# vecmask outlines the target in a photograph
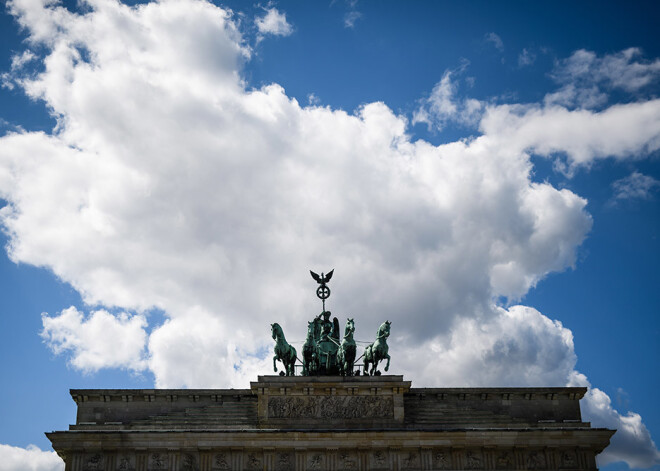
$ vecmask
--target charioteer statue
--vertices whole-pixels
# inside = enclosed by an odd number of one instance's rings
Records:
[[[302,350],[302,359],[299,359],[295,348],[287,343],[283,330],[278,323],[271,324],[272,337],[276,342],[273,359],[274,371],[278,371],[276,362],[281,361],[285,367],[281,375],[294,376],[296,360],[302,363],[302,376],[331,375],[351,376],[360,374],[360,368],[355,368],[357,346],[353,336],[355,330],[353,318],[348,318],[344,331],[344,335],[340,338],[340,329],[337,317],[330,320],[331,312],[325,309],[325,301],[332,293],[327,285],[332,277],[334,269],[326,274],[319,275],[310,270],[312,277],[319,285],[316,291],[317,297],[322,300],[323,311],[308,323],[307,337]],[[364,357],[364,375],[381,375],[377,367],[379,362],[386,359],[387,363],[384,369],[388,372],[390,361],[388,350],[387,339],[390,334],[391,321],[385,321],[378,329],[375,341],[366,347],[365,352],[360,358]]]

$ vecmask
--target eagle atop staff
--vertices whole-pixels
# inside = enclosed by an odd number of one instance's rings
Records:
[[[310,270],[310,273],[313,279],[317,281],[318,283],[323,285],[329,282],[332,277],[334,270],[333,268],[326,276],[322,272],[320,276],[314,272]]]
[[[316,291],[317,297],[322,300],[323,307],[323,311],[325,311],[325,300],[329,297],[331,292],[329,287],[326,285],[332,277],[334,269],[327,273],[327,275],[322,272],[320,276],[316,273],[310,270],[310,273],[313,279],[316,280],[319,285]]]

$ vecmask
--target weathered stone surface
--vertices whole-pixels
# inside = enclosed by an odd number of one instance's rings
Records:
[[[296,377],[260,376],[257,382],[251,382],[252,391],[258,398],[259,427],[302,428],[326,429],[331,428],[398,428],[403,426],[404,408],[404,395],[410,388],[410,382],[404,381],[402,376],[359,377]]]
[[[48,433],[54,448],[66,461],[66,471],[144,471],[167,470],[177,471],[264,470],[280,471],[335,470],[576,470],[595,469],[595,456],[607,446],[613,430],[593,428],[581,420],[579,401],[587,389],[581,388],[414,388],[400,376],[360,377],[291,377],[265,376],[252,383],[248,390],[71,390],[78,407],[77,421],[68,431]]]
[[[391,397],[379,397],[375,396],[367,397],[345,396],[318,396],[292,397],[281,396],[268,398],[268,417],[275,419],[326,419],[330,420],[339,419],[387,419],[393,417],[393,402]]]

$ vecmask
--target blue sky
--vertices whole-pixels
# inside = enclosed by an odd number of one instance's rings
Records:
[[[660,332],[658,283],[660,207],[660,45],[656,23],[659,7],[651,1],[628,6],[612,2],[346,2],[213,3],[185,0],[135,5],[100,0],[87,3],[8,2],[0,19],[0,194],[4,252],[0,259],[3,378],[0,437],[0,469],[63,469],[42,432],[64,429],[76,416],[68,388],[239,387],[271,369],[268,322],[279,321],[290,339],[301,340],[305,322],[319,310],[308,271],[336,268],[330,307],[340,318],[355,317],[357,339],[368,340],[384,318],[392,320],[392,370],[421,386],[589,385],[591,393],[582,401],[583,413],[594,425],[620,429],[600,464],[603,469],[660,468],[657,446],[660,418],[655,397]]]

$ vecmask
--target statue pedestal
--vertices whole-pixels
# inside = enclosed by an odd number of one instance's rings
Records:
[[[298,377],[274,376],[259,376],[258,381],[250,383],[252,391],[258,398],[258,420],[260,428],[304,429],[349,429],[372,428],[386,429],[402,427],[404,418],[404,393],[409,392],[411,381],[404,381],[401,375],[367,377],[318,376]]]

